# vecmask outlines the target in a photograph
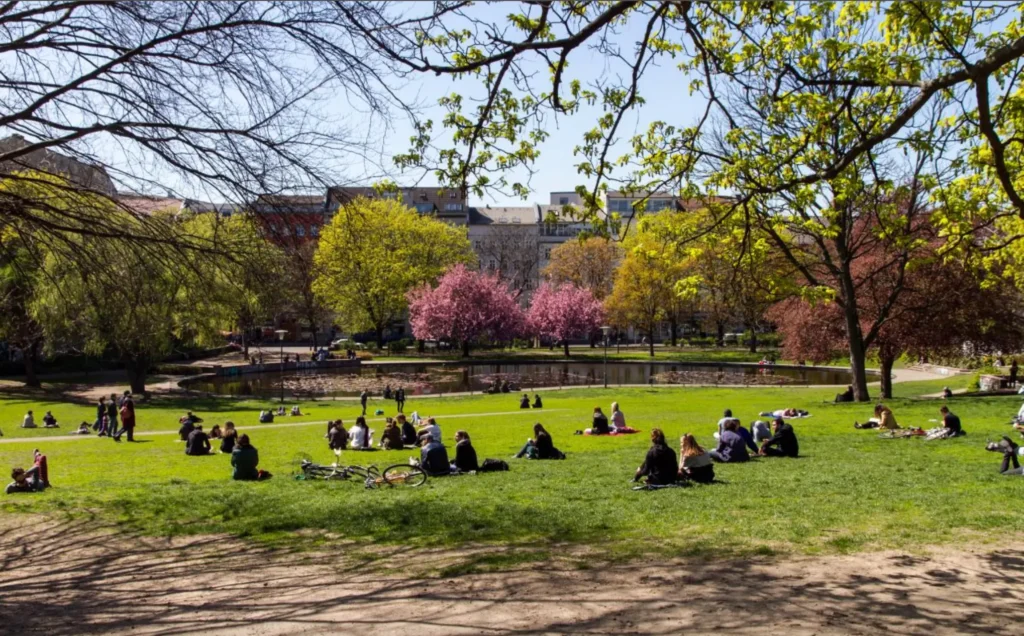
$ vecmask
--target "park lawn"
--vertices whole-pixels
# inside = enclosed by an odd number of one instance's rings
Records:
[[[323,462],[332,461],[321,424],[273,428],[256,426],[254,404],[226,401],[198,401],[193,408],[211,425],[232,417],[260,451],[261,466],[276,474],[268,483],[231,482],[228,456],[186,457],[174,435],[146,435],[147,431],[173,431],[184,405],[171,400],[139,408],[140,443],[130,444],[97,438],[45,442],[0,443],[0,466],[27,465],[37,445],[49,455],[54,488],[42,494],[4,497],[4,511],[97,516],[118,522],[129,531],[157,535],[224,533],[289,546],[340,542],[367,547],[366,553],[392,545],[457,548],[472,545],[516,546],[543,556],[577,544],[612,558],[644,555],[850,552],[867,549],[994,541],[1024,531],[1024,480],[1000,477],[996,470],[1000,457],[983,449],[986,438],[998,439],[1020,404],[1018,397],[954,398],[951,406],[963,418],[968,437],[939,442],[879,439],[875,432],[853,430],[852,421],[870,416],[870,404],[829,404],[835,390],[802,388],[660,388],[586,389],[544,392],[545,410],[518,411],[515,395],[410,400],[405,411],[436,415],[448,442],[458,428],[470,431],[479,456],[507,459],[511,472],[433,479],[420,489],[367,491],[360,484],[299,482],[291,479],[293,457],[304,452]],[[715,468],[723,484],[635,493],[628,482],[648,446],[647,432],[657,425],[673,440],[690,431],[707,447],[724,406],[748,423],[759,411],[788,406],[806,408],[814,417],[795,421],[803,458],[767,459]],[[941,402],[913,397],[968,382],[965,377],[896,385],[897,398],[889,402],[902,425],[933,426]],[[645,431],[637,436],[594,438],[571,435],[587,426],[593,405],[607,406],[614,398],[620,402],[630,424]],[[566,461],[511,460],[538,419],[552,432],[556,445],[569,455]],[[355,417],[359,409],[353,402],[303,403],[307,421]],[[411,451],[348,453],[344,463],[387,465],[407,461]],[[6,422],[26,405],[8,400],[0,408]]]

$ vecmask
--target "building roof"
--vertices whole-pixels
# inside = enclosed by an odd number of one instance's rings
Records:
[[[116,187],[104,168],[100,166],[87,163],[67,155],[48,149],[38,149],[1,164],[0,169],[7,172],[13,172],[27,170],[35,170],[62,177],[79,186],[110,195],[116,194]],[[12,135],[0,140],[0,154],[8,153],[29,146],[32,142],[20,135]]]
[[[538,206],[523,207],[497,206],[469,207],[469,225],[486,225],[501,224],[526,225],[530,224],[535,225],[540,222]]]
[[[170,212],[176,214],[182,211],[185,203],[183,199],[172,197],[151,196],[136,194],[116,196],[116,200],[122,205],[130,210],[134,213],[141,216],[150,216],[159,212]]]

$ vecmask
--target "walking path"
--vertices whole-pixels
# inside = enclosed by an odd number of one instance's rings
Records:
[[[96,435],[91,434],[87,435],[70,435],[5,438],[0,438],[0,444],[6,443],[31,442],[44,442],[94,439]],[[522,409],[517,411],[440,415],[435,415],[439,419],[448,420],[448,419],[522,415],[537,414],[536,410],[528,410]],[[328,420],[314,420],[316,421],[286,422],[267,424],[246,424],[245,429],[270,429],[289,428],[318,425],[322,426],[327,424]],[[135,433],[135,437],[165,436],[178,435],[177,430],[159,430],[157,431],[139,431]],[[367,417],[367,422],[385,422],[387,417]],[[569,409],[543,409],[544,412],[551,412],[564,411]]]

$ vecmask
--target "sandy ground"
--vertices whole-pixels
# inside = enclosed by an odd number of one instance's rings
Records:
[[[1024,595],[1024,559],[1017,549],[994,552],[938,552],[928,556],[887,553],[842,557],[638,563],[581,570],[567,566],[535,564],[506,573],[476,573],[446,578],[414,578],[400,572],[443,560],[486,560],[486,555],[429,553],[397,550],[390,562],[402,569],[383,574],[345,558],[342,547],[333,555],[272,552],[234,539],[209,537],[168,540],[119,536],[91,520],[67,523],[10,515],[0,520],[0,634],[162,634],[210,633],[236,635],[335,634],[416,635],[485,634],[678,634],[683,633],[790,634],[878,634],[1019,633]]]

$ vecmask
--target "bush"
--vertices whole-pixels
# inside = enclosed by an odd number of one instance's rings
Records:
[[[373,361],[373,356],[370,352],[366,351],[356,351],[356,359],[363,361]]]
[[[715,346],[717,340],[713,337],[692,337],[686,339],[686,343],[690,346],[699,347]]]
[[[393,341],[388,343],[388,350],[390,353],[397,354],[405,353],[408,349],[409,345],[405,339]]]
[[[367,351],[376,352],[380,350],[376,341],[369,341],[364,344]]]

